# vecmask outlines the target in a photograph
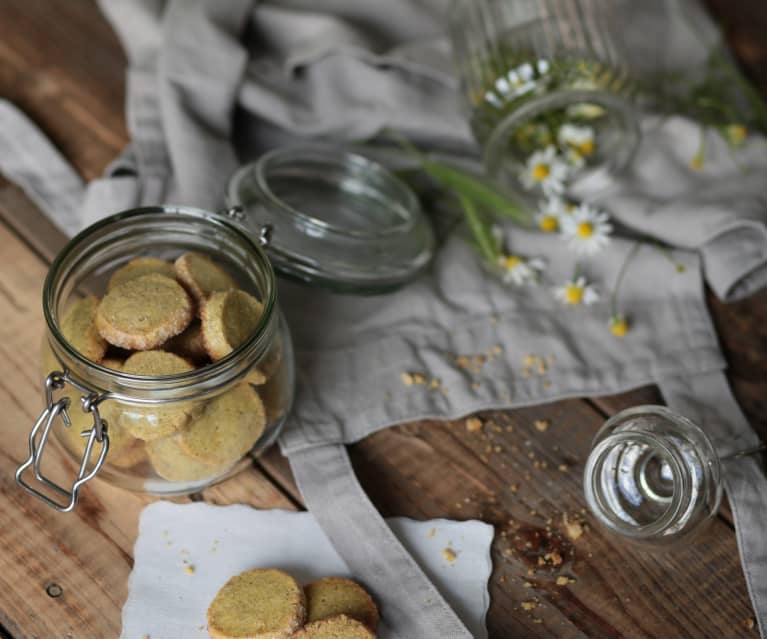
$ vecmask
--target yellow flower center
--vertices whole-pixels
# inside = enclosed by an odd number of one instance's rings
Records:
[[[576,146],[576,148],[580,155],[584,156],[588,156],[592,154],[595,149],[595,145],[592,140],[588,140]]]
[[[582,222],[578,224],[576,232],[579,237],[583,238],[587,238],[591,237],[594,233],[594,227],[592,223],[588,222]]]
[[[539,222],[539,226],[542,231],[548,233],[557,231],[559,227],[558,219],[554,216],[550,215],[544,215]]]
[[[503,265],[506,270],[511,270],[517,266],[522,263],[522,259],[520,257],[512,255],[508,255],[503,258]]]
[[[547,178],[550,174],[550,168],[548,164],[541,163],[534,166],[532,170],[532,174],[533,178],[537,181],[542,181]]]
[[[699,170],[703,168],[704,162],[704,157],[702,153],[697,153],[690,161],[689,166],[694,170]]]
[[[565,298],[567,303],[574,305],[580,304],[582,300],[584,291],[583,287],[572,284],[568,284],[565,288]]]
[[[610,323],[610,329],[613,334],[618,337],[624,337],[627,333],[629,328],[628,323],[625,319],[621,318],[614,318]]]
[[[726,135],[731,144],[735,146],[740,146],[744,141],[747,134],[747,130],[745,126],[737,124],[726,126]]]

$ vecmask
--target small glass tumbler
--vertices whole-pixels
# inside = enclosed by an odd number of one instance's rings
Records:
[[[588,507],[599,522],[608,529],[632,541],[653,546],[664,546],[689,538],[700,530],[717,512],[722,497],[722,488],[720,460],[710,440],[700,428],[688,419],[664,407],[647,405],[624,410],[607,421],[596,435],[584,472],[584,491]]]
[[[486,169],[497,180],[532,197],[561,195],[569,182],[587,176],[594,180],[621,170],[631,158],[639,138],[635,102],[637,87],[632,80],[622,38],[629,3],[623,0],[454,0],[449,13],[449,25],[455,63],[468,105],[471,126],[484,154]]]

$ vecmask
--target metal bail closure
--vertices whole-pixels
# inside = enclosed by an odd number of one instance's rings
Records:
[[[49,374],[45,381],[46,406],[30,432],[29,441],[29,457],[16,471],[15,478],[18,485],[50,506],[62,512],[71,512],[76,505],[80,488],[97,474],[103,465],[109,448],[108,425],[99,415],[98,404],[105,399],[107,395],[99,395],[69,377],[68,370],[63,372],[55,371]],[[53,391],[61,389],[68,383],[84,393],[80,399],[83,412],[93,414],[93,427],[80,433],[88,439],[76,479],[69,491],[42,475],[41,463],[48,436],[58,416],[66,427],[71,429],[72,423],[68,412],[70,408],[70,400],[67,396],[53,402]],[[25,481],[22,476],[31,465],[38,482],[63,498],[62,501],[53,499]],[[102,449],[92,469],[87,471],[93,447],[95,442],[102,443]]]

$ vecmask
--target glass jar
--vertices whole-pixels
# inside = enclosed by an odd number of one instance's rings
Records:
[[[629,73],[621,36],[629,3],[615,0],[454,0],[448,16],[455,63],[466,99],[472,129],[482,149],[488,174],[533,199],[543,196],[558,196],[576,179],[616,173],[630,161],[638,141],[638,121],[634,101],[637,88]]]
[[[231,475],[248,463],[248,455],[257,454],[275,441],[291,406],[294,384],[294,368],[290,334],[277,304],[275,276],[263,249],[240,228],[222,216],[188,207],[147,207],[114,215],[86,229],[72,240],[54,261],[44,285],[43,307],[47,328],[42,350],[43,373],[48,391],[48,406],[31,437],[30,446],[37,478],[59,497],[53,501],[64,511],[74,506],[78,484],[72,489],[56,488],[41,471],[40,458],[51,431],[80,468],[78,482],[94,473],[121,487],[163,495],[193,492]],[[110,274],[135,257],[155,257],[170,261],[187,252],[203,253],[234,277],[238,286],[260,301],[263,309],[255,331],[229,354],[210,364],[179,374],[156,376],[132,375],[89,360],[69,343],[62,333],[62,315],[73,302],[87,295],[104,293]],[[128,355],[115,348],[117,357]]]
[[[167,496],[195,491],[235,473],[277,439],[291,405],[294,389],[294,368],[291,338],[277,302],[275,273],[335,292],[366,295],[386,292],[410,282],[429,265],[435,249],[435,236],[411,189],[380,164],[341,149],[316,146],[278,149],[241,168],[229,181],[226,212],[215,213],[187,207],[161,206],[130,210],[96,223],[71,240],[52,264],[44,287],[43,308],[47,326],[42,358],[47,402],[29,437],[29,457],[16,472],[17,484],[55,508],[66,512],[75,507],[80,487],[96,475],[125,488]],[[105,360],[91,361],[72,346],[62,334],[62,317],[72,303],[84,297],[105,293],[111,274],[137,256],[172,261],[187,252],[206,254],[262,306],[257,326],[231,353],[207,365],[173,375],[132,375]],[[62,487],[46,476],[41,462],[50,433],[61,442],[79,469],[72,487]],[[105,356],[125,359],[130,353],[117,350]]]
[[[618,413],[606,422],[596,436],[584,470],[584,492],[589,509],[599,522],[608,529],[632,541],[653,546],[666,546],[691,537],[717,513],[722,494],[720,461],[709,439],[698,425],[662,406],[639,406]]]

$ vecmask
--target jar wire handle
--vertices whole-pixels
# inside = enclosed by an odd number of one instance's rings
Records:
[[[90,389],[72,380],[67,370],[50,372],[45,381],[45,390],[46,406],[32,428],[29,437],[29,456],[18,468],[15,475],[16,483],[26,491],[60,512],[70,512],[76,507],[80,488],[97,474],[103,465],[109,448],[108,425],[100,416],[98,405],[107,396],[97,394]],[[44,451],[50,432],[59,416],[66,427],[71,428],[72,422],[68,412],[70,408],[70,397],[64,397],[56,401],[53,400],[53,392],[64,387],[68,383],[85,394],[81,397],[82,410],[93,415],[93,426],[89,429],[81,431],[80,435],[88,438],[76,479],[69,490],[48,479],[43,473],[41,465]],[[24,480],[23,474],[32,465],[36,480],[65,500],[53,499]],[[91,454],[96,441],[102,443],[102,449],[92,469],[88,471]]]

